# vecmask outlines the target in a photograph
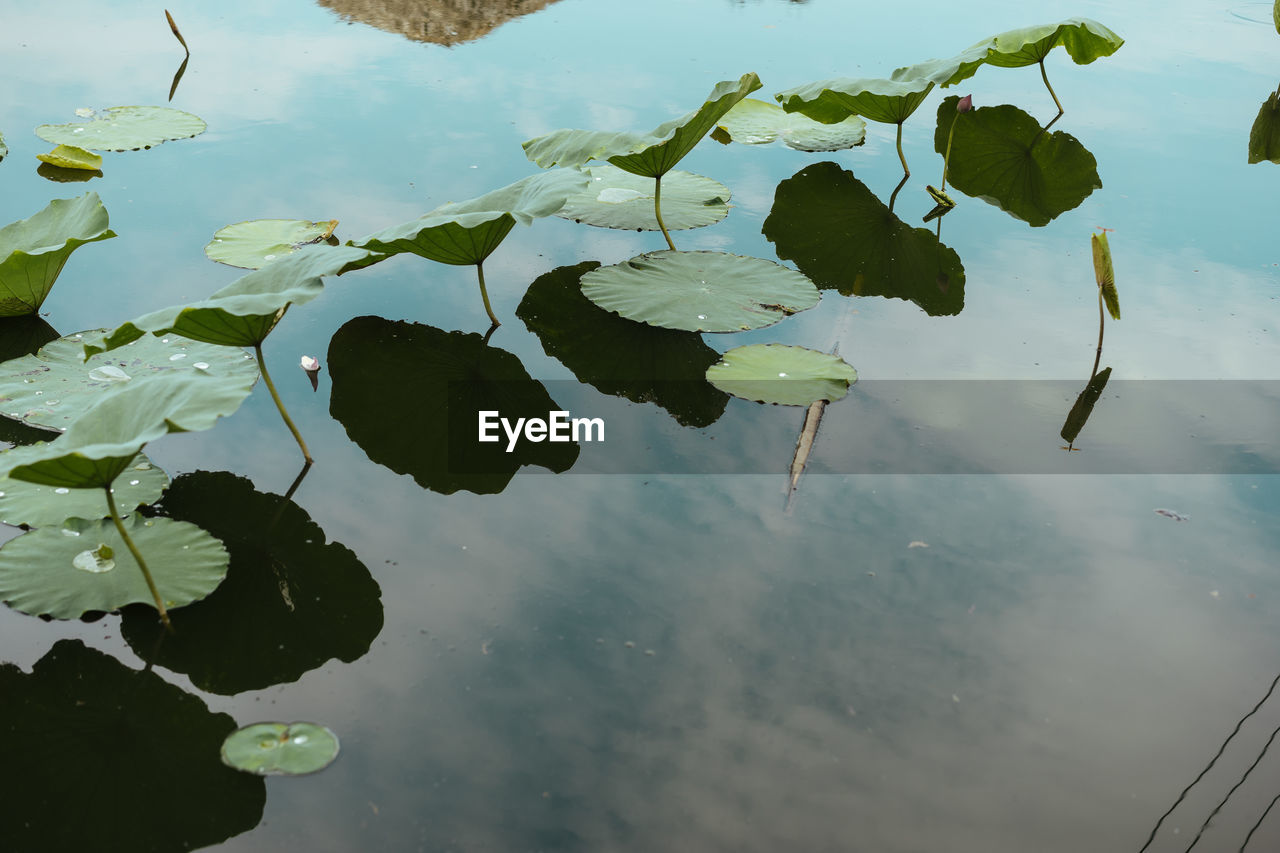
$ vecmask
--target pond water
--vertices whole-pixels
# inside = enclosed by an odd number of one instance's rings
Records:
[[[700,336],[713,351],[770,341],[838,351],[860,374],[848,397],[828,407],[807,472],[789,502],[786,473],[805,410],[713,396],[698,382],[658,397],[609,391],[593,360],[638,358],[601,343],[561,362],[566,343],[519,308],[536,279],[589,261],[609,265],[664,246],[661,235],[598,229],[552,217],[515,229],[484,266],[499,326],[487,343],[514,356],[564,409],[606,419],[608,434],[560,473],[528,466],[486,493],[440,488],[415,454],[435,414],[414,389],[415,340],[489,329],[472,270],[404,256],[329,281],[321,298],[291,311],[264,346],[279,389],[318,461],[283,505],[301,459],[262,388],[212,431],[164,437],[147,451],[176,481],[162,506],[231,542],[237,591],[212,609],[173,612],[178,636],[157,646],[154,611],[139,606],[92,621],[45,621],[0,608],[1,702],[36,712],[5,718],[3,756],[30,742],[50,745],[46,761],[3,761],[0,838],[13,830],[19,849],[559,851],[752,850],[1137,851],[1243,717],[1265,700],[1156,834],[1150,850],[1203,849],[1280,849],[1280,816],[1259,821],[1280,789],[1280,756],[1264,754],[1280,718],[1274,683],[1278,630],[1280,265],[1273,218],[1277,165],[1246,162],[1251,124],[1280,77],[1270,4],[906,2],[882,9],[829,0],[493,3],[177,2],[170,8],[192,52],[171,104],[206,119],[208,132],[143,151],[107,154],[100,178],[63,187],[37,175],[35,125],[73,120],[75,108],[164,103],[183,53],[153,4],[67,1],[57,11],[12,3],[0,41],[0,79],[6,80],[0,223],[24,219],[53,199],[97,191],[119,237],[77,250],[41,312],[60,334],[115,325],[155,309],[202,299],[240,276],[201,252],[222,225],[257,218],[339,219],[338,237],[353,239],[534,174],[520,142],[562,127],[644,131],[697,107],[717,81],[759,73],[760,97],[826,77],[877,77],[1016,27],[1084,15],[1127,39],[1117,54],[1080,67],[1056,49],[1045,64],[1066,113],[1056,125],[1094,156],[1102,187],[1040,228],[959,191],[938,233],[963,262],[962,287],[911,299],[823,292],[819,305],[760,331]],[[869,123],[865,146],[826,154],[704,140],[679,166],[725,183],[734,205],[721,224],[672,234],[678,246],[794,262],[776,228],[799,224],[837,248],[855,236],[782,201],[786,186],[890,198],[901,175],[892,125]],[[170,748],[202,726],[216,744],[231,727],[272,720],[321,722],[341,738],[340,758],[318,775],[266,780],[223,776]],[[975,107],[1014,104],[1045,123],[1057,112],[1035,68],[990,68],[930,97],[902,129],[911,176],[893,208],[912,227],[934,206],[923,187],[942,176],[933,131],[942,97],[973,92]],[[1113,378],[1070,453],[1058,434],[1095,361],[1098,310],[1089,234],[1108,227],[1124,319],[1107,323],[1103,357]],[[295,366],[304,354],[322,361],[318,392]],[[110,724],[82,723],[84,705],[106,707]]]

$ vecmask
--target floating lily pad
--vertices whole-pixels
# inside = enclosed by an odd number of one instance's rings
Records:
[[[277,259],[293,253],[306,245],[320,242],[330,237],[337,224],[336,220],[313,222],[301,220],[265,219],[236,223],[219,229],[204,251],[211,260],[239,268],[258,269]]]
[[[26,525],[32,527],[60,525],[68,518],[89,519],[108,518],[110,514],[105,497],[100,489],[74,489],[35,484],[0,476],[0,522],[11,525]],[[120,514],[128,515],[138,506],[155,502],[163,493],[169,482],[166,472],[152,464],[145,455],[140,454],[130,462],[123,476],[118,478],[111,489]]]
[[[957,96],[951,96],[940,103],[934,142],[936,152],[945,153],[951,128],[955,124],[948,173],[949,182],[959,191],[992,204],[1035,227],[1044,226],[1065,211],[1073,209],[1102,185],[1095,158],[1077,139],[1061,130],[1046,134],[1037,119],[1013,105],[978,108],[962,115],[956,112]]]
[[[858,375],[853,367],[839,357],[802,347],[776,344],[754,344],[734,348],[725,353],[720,362],[707,368],[707,380],[721,390],[738,397],[759,402],[783,405],[808,405],[819,400],[834,401],[843,398]]]
[[[193,137],[205,132],[207,125],[200,117],[172,108],[155,106],[119,106],[100,111],[91,121],[56,125],[40,125],[35,130],[36,134],[48,142],[94,150],[121,151],[149,148],[167,141]]]
[[[324,769],[336,759],[339,749],[338,737],[330,730],[315,723],[296,722],[292,723],[258,723],[239,729],[226,737],[221,749],[222,762],[231,768],[258,775],[305,775]]]
[[[0,549],[0,599],[21,612],[69,620],[91,611],[113,611],[132,603],[154,603],[154,599],[139,568],[111,520],[88,521],[72,517],[59,526],[39,528],[7,541]],[[129,534],[146,560],[166,607],[176,608],[208,596],[225,577],[229,560],[223,544],[195,525],[163,518],[144,519],[136,515],[126,522]]]
[[[0,317],[35,313],[48,295],[72,252],[81,245],[117,236],[108,227],[108,215],[97,194],[90,192],[76,199],[55,200],[30,218],[9,224],[0,229]]]
[[[878,78],[837,78],[808,84],[778,93],[775,98],[787,113],[798,112],[816,121],[826,124],[836,124],[853,115],[883,123],[900,124],[914,112],[932,89],[934,84],[924,79],[894,80]]]
[[[1275,163],[1280,163],[1280,103],[1277,92],[1272,92],[1261,107],[1250,133],[1248,151],[1248,161],[1251,165],[1265,160]]]
[[[65,851],[107,848],[123,851],[171,851],[202,849],[254,828],[261,819],[266,798],[265,781],[227,768],[218,760],[220,745],[237,724],[230,715],[211,712],[203,701],[151,672],[132,670],[115,659],[76,640],[59,640],[26,674],[13,664],[0,664],[0,739],[4,744],[5,795],[0,800],[5,849],[13,851]]]
[[[655,184],[652,179],[635,175],[608,164],[601,164],[584,169],[591,181],[583,191],[571,195],[556,216],[595,226],[635,231],[660,230],[654,211]],[[724,185],[709,178],[682,171],[671,171],[664,176],[662,184],[662,206],[664,222],[669,230],[693,229],[717,223],[728,214],[730,191]]]
[[[103,161],[102,156],[72,145],[58,145],[50,154],[38,154],[36,158],[44,163],[60,168],[92,171],[100,169]]]
[[[779,139],[789,148],[811,152],[841,150],[865,144],[866,123],[860,116],[854,115],[834,124],[825,124],[796,113],[789,113],[777,105],[754,99],[748,98],[740,102],[721,118],[718,124],[736,142],[744,144],[767,144]]]
[[[792,261],[822,289],[835,289],[845,296],[877,296],[910,300],[933,316],[958,314],[964,306],[965,273],[959,256],[928,229],[912,227],[903,222],[862,182],[833,162],[810,165],[778,185],[772,210],[764,222],[763,233],[774,245],[779,258]]]
[[[818,303],[820,297],[812,282],[801,273],[762,259],[706,251],[684,252],[666,250],[641,255],[625,262],[591,271],[582,277],[582,293],[596,305],[631,320],[665,328],[692,331],[728,332],[765,327]]]
[[[137,340],[121,351],[84,358],[85,341],[102,334],[104,330],[93,330],[61,338],[45,345],[37,354],[0,363],[0,414],[36,426],[57,430],[66,429],[109,392],[127,385],[156,380],[166,382],[175,376],[198,372],[234,389],[243,389],[246,394],[258,377],[257,363],[242,350],[196,342],[176,335],[165,338],[151,337]]]

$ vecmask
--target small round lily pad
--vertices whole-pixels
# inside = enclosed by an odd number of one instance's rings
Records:
[[[337,224],[336,220],[314,222],[302,220],[264,219],[236,223],[219,229],[204,251],[211,260],[240,268],[259,269],[278,258],[291,254],[303,246],[330,238]]]
[[[40,125],[34,131],[39,137],[54,144],[69,145],[92,150],[124,151],[148,148],[166,141],[193,137],[205,131],[208,125],[199,117],[173,108],[156,106],[118,106],[99,111],[90,121],[56,125]]]
[[[708,368],[706,378],[712,385],[729,394],[753,401],[783,405],[808,405],[819,400],[835,401],[845,396],[849,387],[858,378],[854,368],[837,356],[802,347],[777,344],[753,344],[732,349],[725,353],[720,362]]]
[[[336,759],[339,749],[338,737],[326,727],[311,722],[265,722],[250,725],[231,733],[223,742],[221,753],[223,763],[232,768],[258,775],[304,775],[322,770]]]
[[[625,230],[660,230],[654,211],[655,182],[653,178],[635,175],[609,164],[602,164],[582,170],[591,178],[587,188],[570,196],[555,216],[595,226]],[[665,173],[661,181],[661,205],[664,222],[669,230],[684,230],[715,224],[727,216],[730,190],[716,180],[679,170]]]

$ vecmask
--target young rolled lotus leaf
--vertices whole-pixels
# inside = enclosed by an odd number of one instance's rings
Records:
[[[866,123],[859,115],[852,115],[834,124],[826,124],[809,118],[801,113],[788,112],[778,105],[748,97],[737,104],[719,120],[718,127],[727,133],[733,142],[744,144],[768,144],[780,139],[789,148],[809,152],[826,152],[846,149],[864,144],[865,140]]]
[[[206,256],[216,262],[247,269],[259,269],[273,261],[295,252],[304,246],[328,240],[337,226],[337,220],[315,222],[300,220],[264,219],[236,223],[219,229],[205,248]]]
[[[108,215],[97,193],[90,192],[75,199],[51,201],[49,205],[29,218],[0,228],[0,317],[36,313],[48,295],[72,252],[81,245],[117,236],[108,227]]]
[[[951,156],[947,160],[947,177],[956,190],[992,204],[1035,227],[1044,226],[1064,212],[1079,206],[1094,190],[1102,187],[1095,157],[1073,136],[1062,131],[1047,133],[1035,118],[1013,105],[976,108],[958,119],[957,105],[960,99],[953,95],[940,103],[933,147],[941,155],[952,142]]]
[[[288,723],[258,723],[240,729],[227,736],[220,751],[223,763],[232,768],[257,775],[305,775],[324,769],[336,759],[340,747],[337,736],[325,726],[307,722]]]
[[[902,148],[902,124],[919,106],[934,86],[933,82],[923,79],[894,80],[879,78],[838,78],[808,84],[778,93],[774,97],[788,113],[798,112],[816,121],[828,124],[835,124],[855,115],[879,122],[897,125],[897,150],[905,175],[911,175]]]
[[[154,106],[120,106],[102,110],[89,121],[57,125],[41,125],[34,129],[39,137],[54,144],[69,145],[91,150],[120,151],[146,149],[167,141],[194,137],[204,132],[208,125],[199,117],[173,108]]]
[[[1109,313],[1113,320],[1119,320],[1121,316],[1112,258],[1105,229],[1101,232],[1091,235],[1091,245],[1097,283],[1103,300]]]
[[[71,145],[57,145],[53,151],[47,154],[38,154],[37,159],[47,164],[60,168],[92,171],[100,169],[103,161],[101,155],[95,154],[82,148]]]
[[[569,197],[555,216],[595,226],[625,230],[660,230],[654,211],[654,183],[651,179],[635,175],[606,163],[582,169],[591,179],[586,189]],[[664,220],[669,230],[691,229],[714,224],[727,216],[730,191],[722,184],[709,178],[678,170],[664,175]]]
[[[1263,104],[1251,129],[1248,150],[1248,163],[1252,164],[1267,161],[1280,164],[1280,99],[1280,90],[1271,93]]]
[[[483,262],[501,243],[517,222],[529,226],[534,219],[554,214],[562,208],[570,195],[581,191],[587,186],[587,178],[576,170],[560,169],[527,177],[507,186],[471,200],[443,205],[417,219],[391,227],[349,243],[388,256],[401,253],[411,253],[438,262],[455,265],[475,265],[484,306],[493,326],[500,325],[489,302],[483,271]]]
[[[42,527],[60,525],[67,519],[108,519],[110,512],[104,496],[95,489],[74,489],[37,484],[0,476],[0,522],[15,526]],[[112,490],[122,517],[127,517],[137,506],[155,503],[169,484],[168,476],[142,453],[131,461],[123,475],[114,482]]]
[[[679,118],[664,123],[648,134],[564,129],[523,142],[527,157],[542,168],[553,166],[578,167],[592,160],[604,160],[630,173],[654,179],[654,215],[670,248],[674,250],[661,208],[662,177],[679,163],[734,105],[761,86],[758,76],[749,72],[736,81],[722,81],[717,84],[701,107]]]
[[[665,250],[641,255],[619,264],[593,270],[582,277],[582,294],[600,307],[634,321],[670,329],[711,332],[731,332],[764,327],[817,304],[821,296],[805,275],[767,260],[708,251],[684,252]]]
[[[728,350],[720,362],[708,368],[706,374],[707,380],[722,391],[744,399],[770,404],[807,406],[820,400],[835,401],[845,396],[849,387],[858,378],[854,368],[838,356],[802,347],[776,344],[752,344]]]

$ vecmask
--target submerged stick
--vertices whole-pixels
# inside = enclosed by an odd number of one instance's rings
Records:
[[[161,596],[150,572],[141,554],[126,529],[116,506],[110,485],[106,485],[104,489],[109,510],[117,531],[125,543],[140,569],[149,589],[152,594],[163,625],[170,634],[174,632]]]
[[[169,25],[173,33],[186,52],[186,53],[189,58],[190,53],[189,49],[172,16],[166,8],[165,13]]]
[[[480,291],[485,309],[493,327],[501,325],[499,321],[496,317],[491,306],[487,291],[483,270],[483,262],[479,261],[476,265]]]
[[[314,461],[300,433],[288,413],[278,393],[266,367],[260,343],[254,345],[255,352],[260,372],[278,410],[301,450],[308,465]]]
[[[663,220],[660,206],[661,184],[661,175],[655,178],[655,193],[654,198],[655,216],[662,233],[669,247],[672,251],[676,251],[676,249]]]

